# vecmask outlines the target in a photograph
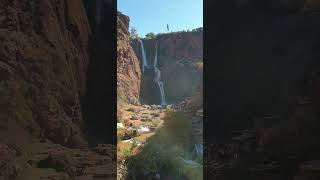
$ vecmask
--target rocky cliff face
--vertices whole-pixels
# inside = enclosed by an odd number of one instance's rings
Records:
[[[35,0],[27,1],[5,1],[0,2],[0,44],[1,104],[1,127],[2,132],[11,131],[11,126],[15,126],[24,129],[38,137],[41,134],[56,143],[71,146],[76,146],[76,139],[83,139],[84,135],[83,119],[81,111],[80,98],[86,94],[86,79],[87,67],[89,62],[88,49],[88,38],[90,34],[90,30],[83,5],[81,0],[67,1],[63,0],[55,1],[39,1]]]
[[[139,61],[132,47],[131,46],[131,42],[130,35],[128,31],[129,27],[129,17],[126,16],[118,12],[118,18],[117,25],[118,23],[117,42],[117,97],[118,101],[121,101],[133,104],[139,103],[140,88],[141,78],[141,71]]]
[[[164,89],[168,103],[176,103],[180,102],[185,98],[193,95],[198,87],[202,82],[202,72],[198,71],[198,67],[203,65],[203,34],[202,29],[194,32],[178,32],[158,35],[155,39],[143,39],[144,46],[146,50],[146,54],[148,65],[151,67],[145,73],[142,78],[141,89],[141,100],[147,104],[160,104],[160,99],[159,101],[160,94],[158,86],[153,82],[154,76],[153,67],[155,55],[156,43],[158,43],[158,59],[157,66],[161,71],[161,78],[164,84]],[[142,65],[141,47],[140,43],[137,41],[133,41],[133,47]]]
[[[114,68],[107,63],[111,58],[105,54],[98,52],[105,52],[112,55],[113,46],[111,38],[101,38],[112,33],[112,13],[115,9],[108,0],[100,4],[101,23],[91,32],[85,9],[82,0],[50,0],[46,1],[36,0],[1,0],[0,5],[0,170],[0,179],[37,179],[41,178],[48,179],[76,179],[100,177],[108,178],[115,177],[115,156],[114,145],[101,145],[95,148],[87,149],[88,141],[92,144],[112,142],[113,135],[107,134],[109,121],[105,121],[110,114],[103,117],[101,112],[106,112],[106,101],[110,106],[110,98],[105,95],[111,84],[104,77],[115,78],[100,72],[111,72],[106,67]],[[90,1],[87,5],[93,5],[95,1]],[[96,15],[88,13],[90,19]],[[108,60],[101,62],[102,56]],[[99,103],[94,104],[99,98]],[[94,118],[93,114],[98,114]],[[101,128],[96,128],[93,124]],[[107,34],[100,33],[102,31]]]

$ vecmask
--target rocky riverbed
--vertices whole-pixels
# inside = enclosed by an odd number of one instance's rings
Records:
[[[35,139],[29,146],[28,152],[22,151],[15,147],[2,144],[0,144],[0,164],[1,170],[0,175],[0,179],[13,179],[36,180],[44,179],[61,180],[68,180],[72,179],[77,180],[96,180],[100,179],[109,180],[116,179],[116,166],[115,145],[99,145],[93,148],[79,149],[71,149],[51,142],[47,140],[46,141],[37,139]]]
[[[117,124],[118,151],[117,155],[119,160],[123,160],[124,156],[131,155],[135,154],[138,149],[141,149],[144,144],[146,143],[147,139],[154,135],[156,130],[162,126],[165,109],[158,105],[150,105],[152,106],[146,105],[139,106],[133,105],[126,105],[121,112],[121,120]]]

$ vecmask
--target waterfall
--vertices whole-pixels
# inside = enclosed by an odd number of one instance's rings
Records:
[[[157,63],[158,53],[158,42],[156,42],[156,48],[154,62],[154,67],[157,67]]]
[[[161,75],[161,71],[156,67],[154,67],[155,71],[155,79],[154,80],[156,83],[160,81]]]
[[[145,67],[148,67],[146,56],[144,46],[142,40],[140,40],[141,47],[142,57],[143,62],[141,63],[143,63],[142,68],[142,72],[144,72]]]
[[[201,144],[195,144],[195,149],[194,147],[197,157],[202,157],[203,155],[203,145]]]
[[[160,90],[161,98],[161,105],[167,105],[165,98],[165,95],[163,83],[162,81],[158,81],[158,85]]]
[[[158,50],[158,44],[156,41],[156,48],[154,62],[155,77],[155,81],[158,85],[160,91],[161,99],[161,105],[167,105],[165,97],[165,93],[164,90],[163,81],[161,81],[161,72],[157,66]]]

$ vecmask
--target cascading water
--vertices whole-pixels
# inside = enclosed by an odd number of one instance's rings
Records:
[[[164,88],[163,81],[161,81],[161,72],[159,68],[157,67],[158,49],[158,42],[156,42],[156,48],[154,62],[153,66],[154,68],[155,75],[154,80],[157,85],[158,85],[161,97],[161,105],[167,105],[165,97],[165,93]],[[146,66],[147,68],[149,67],[147,63],[146,54],[142,40],[140,40],[141,47],[142,59],[142,72],[144,73]]]
[[[156,49],[154,61],[154,67],[156,68],[157,67],[157,63],[158,51],[157,52],[158,48],[158,44],[156,41]]]
[[[158,84],[160,92],[161,98],[161,105],[167,105],[165,97],[165,95],[163,83],[161,80],[161,72],[157,66],[158,50],[158,42],[156,42],[156,49],[154,61],[155,78],[155,82]]]
[[[146,66],[147,68],[148,66],[146,56],[144,46],[142,40],[140,40],[141,47],[142,57],[143,63],[142,68],[142,72],[144,72]]]

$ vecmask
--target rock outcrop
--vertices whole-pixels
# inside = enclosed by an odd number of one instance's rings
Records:
[[[118,18],[117,23],[118,25],[117,40],[117,95],[118,101],[122,101],[133,104],[138,104],[139,102],[140,89],[141,77],[141,71],[139,61],[131,45],[131,41],[130,36],[128,29],[129,29],[129,17],[122,14],[118,11]]]

